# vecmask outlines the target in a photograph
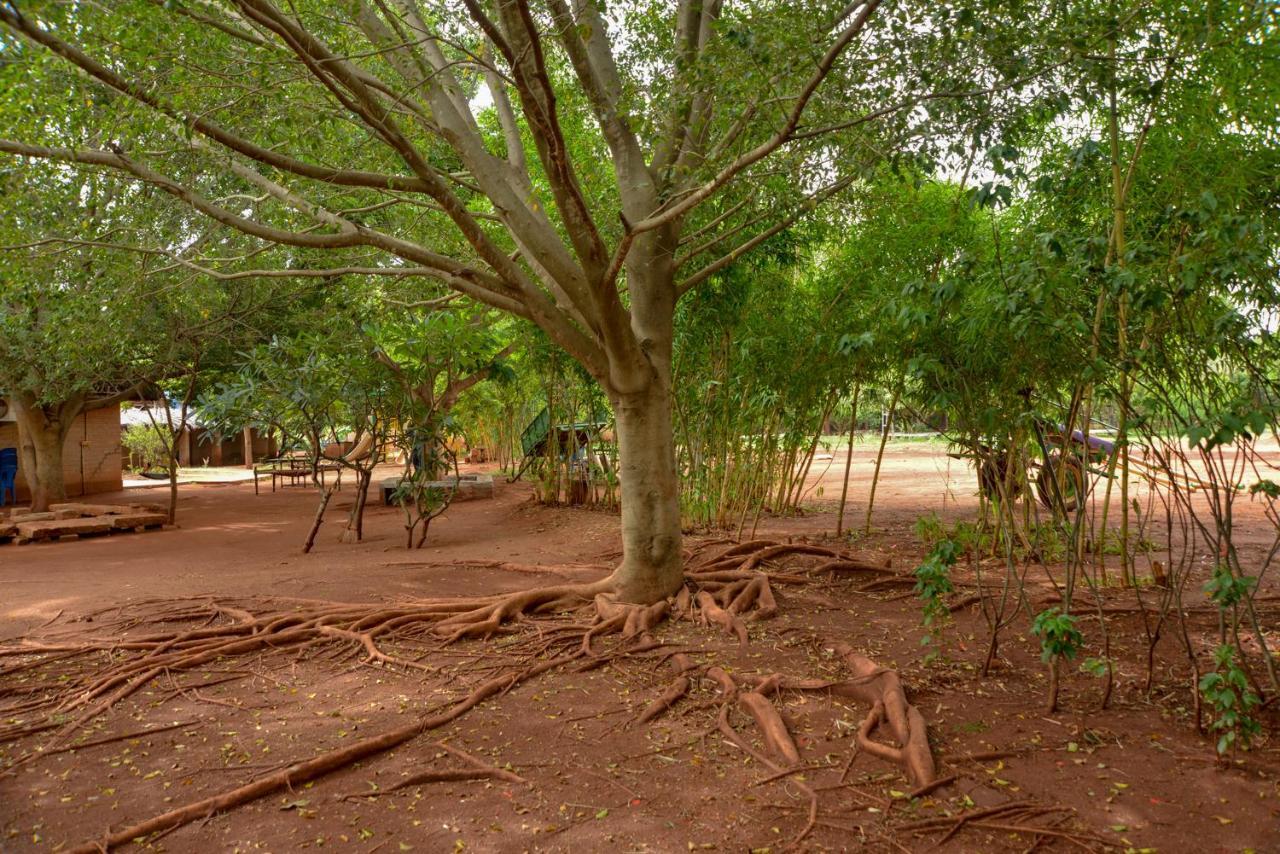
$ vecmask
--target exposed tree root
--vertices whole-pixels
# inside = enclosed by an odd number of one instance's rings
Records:
[[[648,723],[654,720],[669,710],[688,693],[692,683],[685,673],[696,667],[684,653],[674,653],[669,661],[677,674],[675,678],[667,687],[661,696],[647,707],[637,720],[640,723]]]
[[[124,741],[141,739],[160,733],[200,725],[200,720],[190,720],[159,726],[144,730],[140,730],[68,745],[41,752],[42,757],[60,753],[80,750]]]
[[[660,697],[647,707],[637,720],[641,723],[649,723],[670,709],[679,700],[687,694],[691,686],[691,680],[684,676],[680,676],[671,682]]]
[[[476,769],[450,769],[422,772],[411,776],[385,789],[349,793],[339,796],[339,800],[349,800],[359,798],[375,798],[381,795],[387,795],[411,786],[442,782],[452,782],[494,779],[503,779],[497,776],[497,769]]]
[[[898,830],[911,832],[922,835],[939,831],[946,832],[931,844],[932,848],[941,847],[967,826],[1030,836],[1034,840],[1044,837],[1060,838],[1068,840],[1087,850],[1092,850],[1095,845],[1108,849],[1115,848],[1115,840],[1106,839],[1087,832],[1067,830],[1056,826],[1048,826],[1035,822],[1044,816],[1069,812],[1065,807],[1040,805],[1030,801],[1013,801],[991,807],[971,811],[954,816],[927,819],[899,826]],[[1061,822],[1065,817],[1060,815],[1055,821]]]
[[[897,673],[880,667],[842,642],[835,647],[849,666],[854,679],[832,686],[833,692],[871,703],[873,707],[859,728],[857,737],[860,749],[903,767],[914,786],[925,786],[935,779],[935,766],[928,740],[925,722],[919,710],[907,701]],[[871,740],[870,736],[881,722],[886,722],[899,746],[895,747]]]
[[[737,616],[722,608],[717,604],[712,594],[705,591],[699,591],[695,598],[700,611],[701,617],[704,623],[714,623],[721,626],[728,633],[735,634],[738,638],[741,645],[745,647],[748,642],[748,636],[745,626]]]
[[[518,674],[501,676],[485,682],[464,698],[438,713],[382,734],[364,739],[339,750],[331,751],[215,796],[196,801],[117,831],[106,833],[102,839],[72,849],[73,854],[90,854],[159,832],[168,830],[247,803],[284,788],[302,784],[365,758],[385,752],[426,732],[451,722],[482,701],[510,689],[521,682],[575,659],[576,654],[540,663]]]
[[[330,626],[320,626],[319,631],[323,634],[338,637],[343,637],[360,642],[367,652],[366,662],[378,661],[383,663],[420,669],[426,672],[433,672],[434,668],[429,667],[420,663],[399,658],[382,653],[375,644],[371,635],[366,632],[352,632]]]
[[[391,561],[383,565],[393,567],[428,567],[432,568],[449,567],[483,569],[492,569],[508,572],[543,575],[555,575],[568,579],[578,577],[605,574],[611,572],[611,567],[601,564],[567,564],[545,565],[493,560],[470,559],[443,562],[433,561]]]
[[[801,761],[799,751],[783,719],[772,703],[762,694],[756,691],[744,691],[738,694],[738,703],[754,719],[769,752],[774,758],[783,762],[788,766],[798,765]]]
[[[425,678],[445,673],[422,660],[452,643],[518,631],[516,651],[471,670],[499,671],[465,695],[408,724],[272,772],[244,784],[112,832],[75,850],[89,853],[173,829],[377,756],[458,718],[478,704],[550,670],[569,665],[581,672],[624,658],[634,659],[667,646],[652,635],[666,619],[690,619],[718,627],[745,648],[751,643],[747,623],[774,617],[780,608],[772,585],[804,585],[822,574],[861,572],[900,579],[891,569],[824,546],[763,540],[728,545],[687,568],[686,585],[672,599],[645,606],[617,602],[611,577],[588,583],[566,583],[496,596],[367,604],[278,598],[244,602],[198,598],[174,601],[151,600],[128,608],[104,609],[71,631],[65,624],[43,638],[0,647],[0,656],[33,656],[6,669],[65,668],[64,678],[48,691],[17,694],[0,707],[0,717],[13,722],[0,730],[0,743],[56,728],[53,740],[20,762],[67,749],[75,731],[162,676],[171,679],[219,660],[261,654],[341,661],[349,659]],[[794,842],[802,841],[818,824],[819,792],[798,776],[805,760],[781,707],[785,691],[815,691],[855,700],[870,708],[854,736],[857,749],[898,766],[920,792],[939,787],[922,714],[908,702],[896,672],[880,667],[845,643],[829,644],[843,662],[849,675],[839,680],[797,678],[777,673],[753,674],[700,665],[689,656],[697,649],[662,650],[657,664],[669,664],[669,680],[633,721],[651,724],[710,681],[716,688],[713,702],[690,704],[690,710],[717,706],[716,730],[771,774],[760,783],[784,781],[809,799],[807,819]],[[474,779],[526,780],[442,743],[438,746],[466,761],[468,768],[423,770],[386,789],[349,795],[362,798],[434,781]],[[597,567],[538,568],[492,562],[483,565],[523,572],[583,572]],[[781,572],[771,568],[784,557],[812,564]],[[416,660],[397,653],[407,643],[423,653]],[[754,727],[759,749],[737,727]],[[607,635],[619,638],[606,652],[599,649]],[[705,544],[689,554],[693,560],[712,550]],[[891,740],[874,738],[882,727]],[[175,686],[178,693],[203,686]]]
[[[942,778],[938,778],[927,784],[920,786],[908,793],[908,801],[928,795],[957,781],[961,775],[958,774],[952,774]]]
[[[758,691],[739,692],[739,688],[733,677],[720,667],[710,667],[705,674],[719,686],[721,700],[717,723],[718,728],[730,741],[765,767],[775,772],[773,778],[774,782],[781,780],[789,768],[799,764],[799,755],[786,724],[771,703]],[[741,696],[753,696],[744,704],[751,713],[761,731],[763,740],[774,757],[782,759],[787,765],[780,765],[775,759],[756,750],[740,735],[730,722],[730,711],[736,697],[741,703]],[[795,846],[806,838],[816,825],[819,805],[818,794],[806,783],[799,780],[791,780],[809,799],[807,820],[800,832],[791,842],[789,847]]]
[[[491,765],[460,749],[443,742],[436,742],[435,746],[463,760],[472,767],[463,769],[449,769],[426,771],[411,775],[398,781],[393,785],[385,789],[374,789],[369,791],[350,793],[340,796],[340,800],[374,797],[391,793],[412,786],[440,782],[464,781],[485,779],[499,780],[528,786],[529,781],[513,772]]]

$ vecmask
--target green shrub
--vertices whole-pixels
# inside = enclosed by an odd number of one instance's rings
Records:
[[[1036,615],[1032,625],[1032,631],[1041,641],[1042,662],[1050,663],[1059,658],[1072,659],[1078,655],[1083,642],[1083,636],[1075,625],[1075,617],[1060,611],[1059,607],[1051,607]]]
[[[154,467],[167,468],[169,457],[165,440],[159,430],[166,429],[147,425],[132,425],[122,430],[121,441],[123,446],[130,454],[132,462],[139,465],[143,469]]]
[[[985,553],[991,547],[991,538],[989,533],[984,531],[980,526],[972,522],[961,521],[956,524],[949,538],[960,547],[962,554]]]
[[[1215,568],[1212,577],[1203,588],[1215,604],[1224,611],[1231,609],[1250,596],[1252,589],[1257,585],[1257,579],[1251,576],[1236,576],[1225,563],[1219,563]]]
[[[945,529],[943,523],[936,513],[932,512],[917,518],[913,525],[913,532],[919,542],[926,546],[932,546],[945,537]]]
[[[1247,749],[1263,728],[1252,712],[1259,704],[1259,698],[1250,690],[1246,674],[1236,659],[1236,649],[1225,643],[1216,648],[1214,654],[1216,670],[1200,678],[1199,687],[1202,696],[1213,711],[1213,719],[1209,729],[1219,734],[1215,748],[1220,756],[1237,746]]]
[[[916,578],[914,591],[922,603],[922,623],[927,631],[920,642],[924,646],[932,645],[934,649],[926,657],[926,661],[932,661],[942,653],[942,632],[950,618],[951,614],[944,598],[955,590],[950,577],[950,571],[962,553],[960,546],[948,539],[942,539],[936,544],[924,561],[913,571]]]

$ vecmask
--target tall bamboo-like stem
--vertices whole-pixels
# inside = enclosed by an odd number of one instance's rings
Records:
[[[857,420],[858,400],[861,386],[860,381],[855,381],[851,409],[848,445],[846,457],[846,465],[843,479],[841,496],[837,520],[836,537],[843,536],[843,526],[852,462],[854,437],[856,432]]]
[[[780,470],[774,504],[777,512],[782,512],[787,506],[790,496],[791,486],[794,480],[800,446],[793,433],[789,430],[785,435],[785,462]]]
[[[1129,443],[1127,434],[1128,420],[1127,416],[1132,388],[1127,369],[1122,376],[1121,408],[1118,426],[1118,450],[1121,468],[1120,482],[1121,518],[1121,573],[1126,585],[1132,586],[1137,585],[1129,546],[1130,536],[1130,495],[1129,490],[1130,480]],[[1121,347],[1121,356],[1124,357],[1124,343]]]
[[[776,436],[773,431],[777,428],[777,412],[770,422],[770,428],[762,445],[761,462],[765,473],[762,487],[759,491],[759,496],[755,504],[751,535],[754,540],[763,508],[771,493],[771,485],[777,474],[775,462],[777,458],[776,452],[777,444]]]
[[[864,535],[870,535],[874,501],[884,453],[888,438],[896,412],[898,401],[903,386],[900,380],[893,392],[889,409],[887,423],[883,426],[881,439],[874,468],[873,477],[869,491],[867,508],[864,525]]]
[[[755,463],[749,466],[750,476],[747,488],[744,493],[736,538],[741,539],[744,531],[746,518],[753,506],[757,507],[756,514],[756,521],[759,517],[759,505],[763,503],[763,499],[757,503],[754,498],[758,488],[758,480],[764,469],[764,453],[757,458],[749,458]],[[765,438],[761,443],[762,449],[775,426],[776,412],[774,412],[767,423],[765,433]],[[753,532],[755,526],[753,522]]]
[[[1121,461],[1121,578],[1126,585],[1131,582],[1128,555],[1128,489],[1127,420],[1129,377],[1126,363],[1127,291],[1122,291],[1118,300],[1117,323],[1118,354],[1121,365],[1119,421],[1117,427],[1115,452],[1111,460],[1104,497],[1101,520],[1101,534],[1105,544],[1113,479],[1117,461]],[[1119,126],[1114,73],[1108,86],[1108,121],[1110,144],[1112,191],[1112,221],[1108,255],[1110,262],[1121,268],[1125,267],[1125,231],[1126,219],[1125,180],[1120,160]],[[1115,56],[1115,38],[1110,41],[1109,54],[1114,70]],[[1105,549],[1098,549],[1099,561],[1104,560]]]
[[[794,511],[798,511],[800,502],[805,493],[804,486],[811,468],[822,433],[824,427],[838,399],[838,393],[832,392],[822,409],[810,444],[799,473],[794,482],[791,494],[789,498],[789,506]]]
[[[1126,245],[1127,203],[1137,165],[1155,118],[1160,95],[1152,100],[1135,142],[1133,152],[1125,169],[1120,168],[1119,126],[1114,69],[1116,65],[1116,43],[1114,33],[1108,47],[1111,72],[1108,82],[1108,119],[1110,142],[1112,188],[1112,225],[1108,244],[1107,267],[1114,263],[1123,268],[1127,261],[1125,254]],[[1128,292],[1122,288],[1118,308],[1118,344],[1121,367],[1120,419],[1117,426],[1116,453],[1121,462],[1121,539],[1122,577],[1126,583],[1132,583],[1132,568],[1128,550],[1129,516],[1128,486],[1130,470],[1128,452],[1127,417],[1133,386],[1127,363]],[[1100,295],[1093,331],[1092,356],[1096,359],[1099,339],[1104,290]],[[1102,514],[1102,538],[1106,537],[1111,481],[1115,471],[1113,458]],[[1176,51],[1166,64],[1163,83],[1167,83],[1176,64]],[[1096,550],[1105,583],[1105,565],[1102,548]],[[1146,349],[1145,337],[1140,349]],[[1162,85],[1161,94],[1168,88]]]
[[[747,512],[751,506],[762,461],[757,458],[760,444],[743,438],[739,424],[756,424],[762,415],[749,405],[727,415],[728,423],[720,426],[726,437],[725,465],[732,466],[732,478],[726,478],[725,492],[722,498],[724,513],[725,527],[731,527],[736,516],[740,533]],[[750,401],[750,394],[743,394],[739,400]],[[771,429],[771,422],[765,429]]]

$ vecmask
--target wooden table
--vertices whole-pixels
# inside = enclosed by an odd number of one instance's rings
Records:
[[[276,491],[278,481],[282,489],[290,483],[298,484],[301,480],[304,486],[306,480],[311,478],[313,471],[319,478],[321,487],[325,486],[327,473],[339,471],[341,467],[335,463],[329,462],[316,464],[313,469],[312,460],[309,456],[287,456],[264,459],[265,467],[254,466],[255,495],[259,494],[259,482],[261,477],[270,476],[272,485],[272,493]]]

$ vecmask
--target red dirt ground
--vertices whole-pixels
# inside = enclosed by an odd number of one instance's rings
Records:
[[[923,663],[919,604],[899,590],[860,593],[863,579],[776,588],[781,615],[768,623],[750,623],[753,644],[744,652],[723,636],[683,621],[663,625],[657,635],[731,671],[826,676],[837,670],[828,644],[842,640],[901,674],[909,696],[927,720],[941,776],[958,775],[954,783],[913,801],[900,770],[868,755],[851,758],[851,733],[867,709],[789,691],[780,704],[811,768],[804,779],[821,793],[820,822],[799,850],[1019,851],[1038,850],[1280,851],[1280,753],[1274,731],[1237,763],[1215,762],[1210,741],[1194,731],[1184,654],[1171,636],[1161,644],[1152,696],[1145,693],[1139,624],[1121,614],[1110,619],[1118,673],[1111,709],[1098,712],[1099,681],[1072,670],[1065,678],[1061,711],[1043,715],[1045,676],[1025,619],[1005,630],[997,669],[980,680],[986,626],[974,607],[957,613],[943,662]],[[716,733],[712,689],[704,685],[650,726],[633,721],[670,679],[649,660],[616,662],[584,674],[559,669],[482,704],[452,724],[315,782],[188,825],[148,844],[155,851],[689,851],[782,851],[803,825],[807,801],[787,779],[764,783],[769,773]],[[495,500],[459,503],[433,525],[427,548],[408,553],[397,509],[371,506],[361,545],[338,544],[350,495],[341,492],[311,555],[299,551],[315,507],[315,493],[300,488],[255,496],[248,484],[183,486],[175,530],[30,546],[0,546],[0,640],[57,629],[78,615],[155,598],[288,596],[351,602],[494,593],[563,581],[561,577],[456,565],[473,560],[534,564],[609,564],[619,551],[616,517],[592,510],[538,507],[524,484],[499,484]],[[40,734],[0,747],[0,851],[60,850],[396,725],[436,705],[452,687],[405,669],[282,654],[219,662],[159,681],[87,726],[73,744],[179,724],[167,730],[37,758],[6,774],[8,762],[46,743]],[[854,542],[858,553],[908,571],[924,552],[909,529],[921,514],[938,511],[948,521],[977,515],[973,473],[951,460],[952,489],[942,504],[947,461],[935,445],[894,443],[887,454],[871,537]],[[1013,801],[1063,809],[1042,818],[1064,835],[1028,835],[994,821],[964,826],[937,847],[947,829],[913,832],[911,822]],[[441,741],[526,777],[530,785],[486,781],[427,783],[374,797],[359,796],[423,769],[460,767]],[[759,537],[817,537],[832,531],[842,466],[835,462],[803,517],[764,520]],[[510,635],[436,650],[427,662],[456,668],[459,690],[509,657]],[[860,526],[874,446],[858,445],[851,499],[852,524]],[[1276,534],[1247,503],[1236,518],[1244,538],[1258,550]],[[0,698],[27,685],[31,672],[0,671]],[[113,498],[160,500],[164,492],[132,490]],[[1215,625],[1195,623],[1211,646]],[[1009,755],[984,761],[965,758],[994,751]]]

